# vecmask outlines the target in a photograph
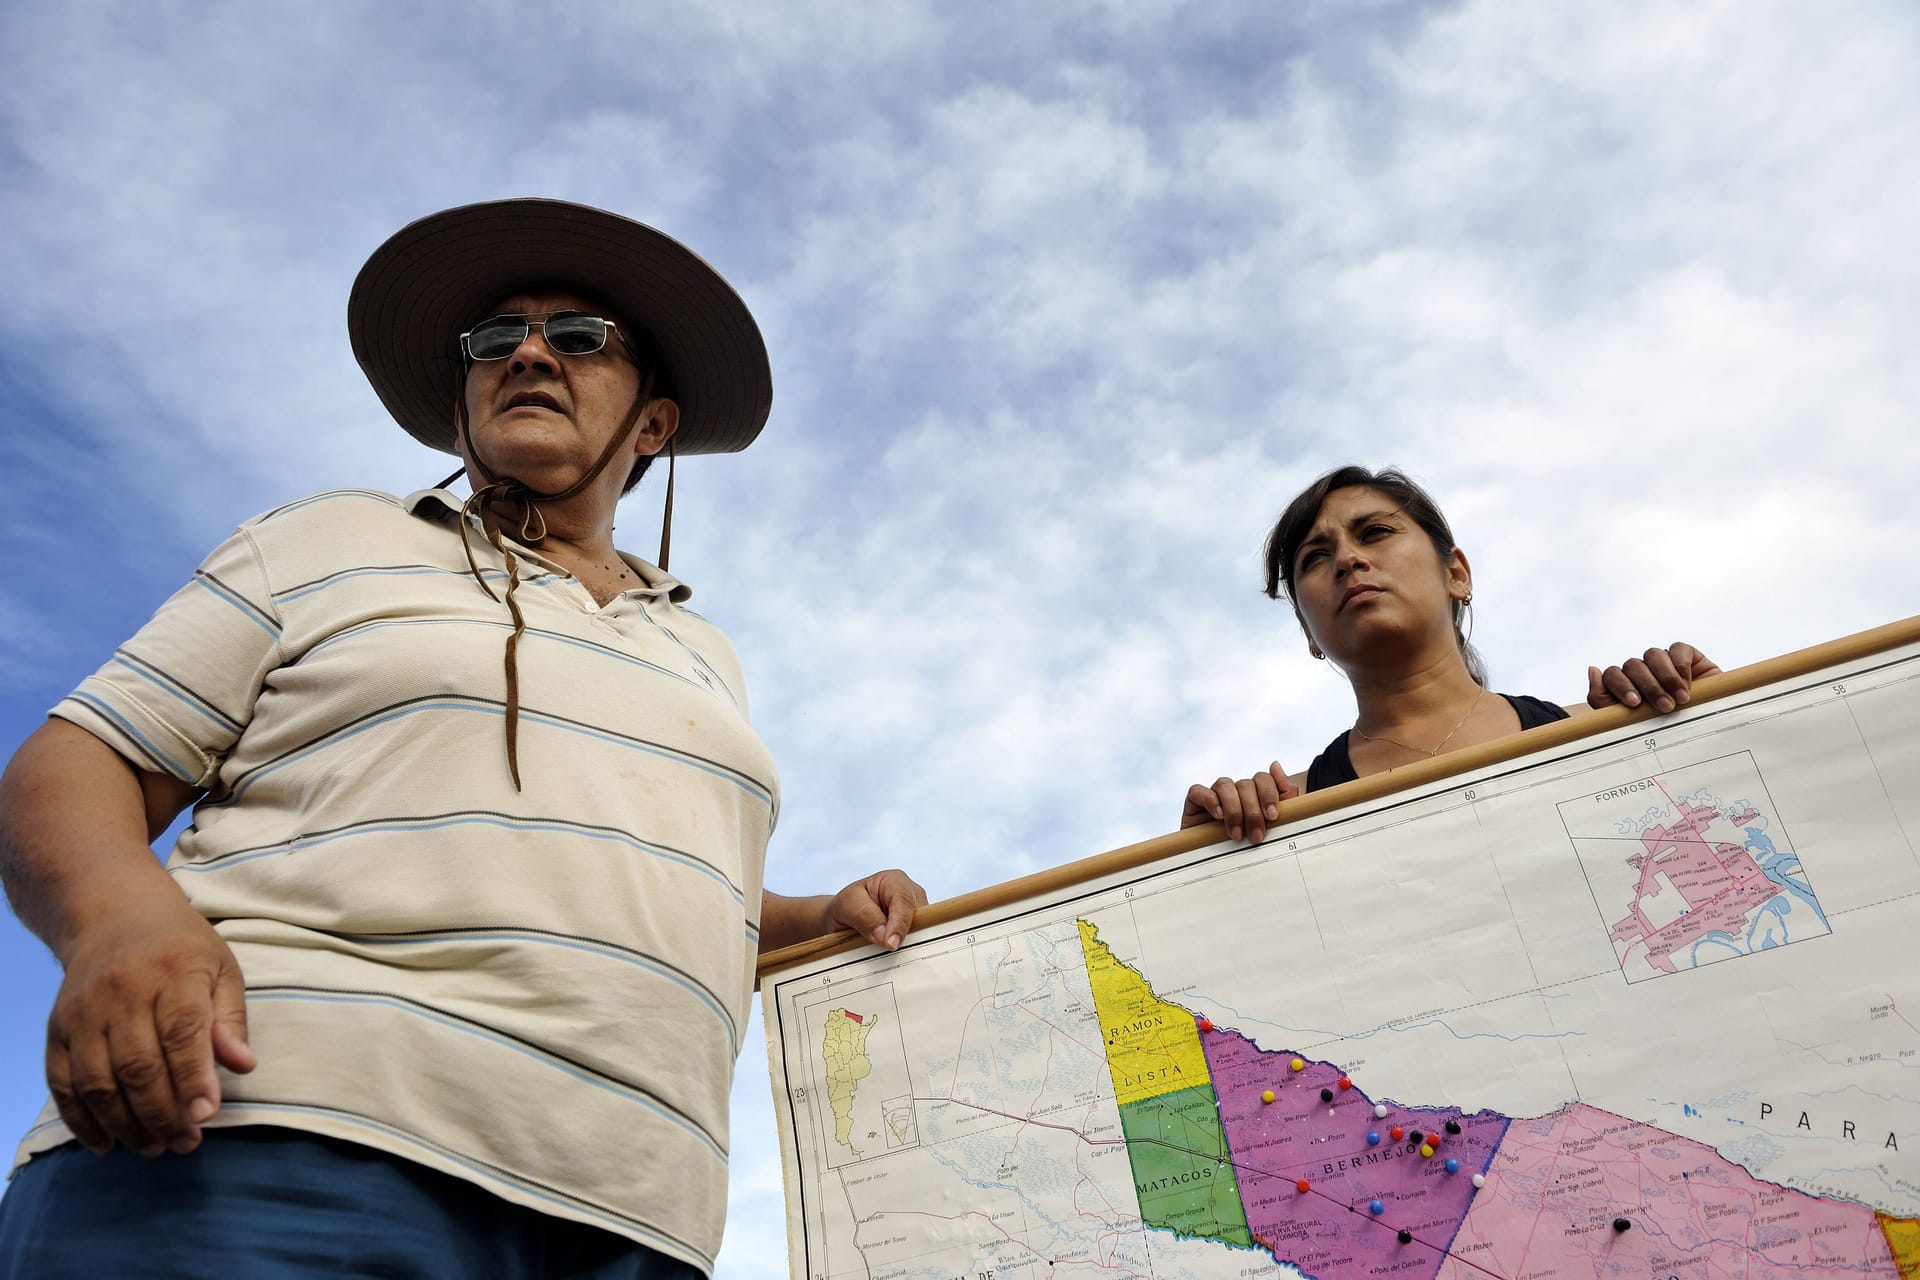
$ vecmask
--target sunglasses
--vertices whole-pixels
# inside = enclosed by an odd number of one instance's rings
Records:
[[[581,356],[603,350],[610,334],[617,333],[614,323],[601,317],[580,312],[562,311],[537,320],[525,315],[499,315],[481,322],[460,336],[462,351],[472,361],[492,361],[506,358],[519,348],[533,329],[539,329],[547,346],[558,355]]]

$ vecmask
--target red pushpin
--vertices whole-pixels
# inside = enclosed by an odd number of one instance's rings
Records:
[[[1396,1142],[1402,1140],[1405,1136],[1405,1132],[1403,1128],[1399,1126],[1393,1126],[1389,1131],[1390,1138]]]
[[[1306,1178],[1300,1178],[1295,1184],[1298,1192],[1305,1193],[1310,1190],[1310,1183]]]
[[[1212,1022],[1208,1019],[1203,1017],[1198,1020],[1198,1027],[1201,1032],[1211,1032],[1214,1028]]]
[[[1352,1082],[1350,1078],[1344,1075],[1338,1079],[1338,1088],[1344,1091],[1352,1089]]]

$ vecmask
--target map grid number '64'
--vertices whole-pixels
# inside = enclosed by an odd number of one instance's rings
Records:
[[[915,935],[897,955],[862,950],[770,974],[763,991],[788,1188],[793,1275],[818,1280],[971,1280],[1283,1276],[1468,1280],[1920,1278],[1920,676],[1920,646],[1909,646],[1287,826],[1258,847],[1217,846]]]

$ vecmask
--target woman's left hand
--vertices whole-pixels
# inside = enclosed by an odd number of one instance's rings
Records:
[[[1629,659],[1623,664],[1606,668],[1589,667],[1588,705],[1596,709],[1616,704],[1632,708],[1648,702],[1660,713],[1670,712],[1689,701],[1692,682],[1700,678],[1720,673],[1720,668],[1709,658],[1691,645],[1681,642],[1664,649],[1649,648],[1642,657]]]

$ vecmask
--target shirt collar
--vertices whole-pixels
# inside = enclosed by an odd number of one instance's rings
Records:
[[[463,500],[450,491],[443,489],[423,489],[408,495],[403,502],[404,510],[417,517],[442,522],[457,521]],[[634,555],[615,549],[621,558],[642,580],[646,592],[665,595],[674,604],[682,603],[691,598],[691,588],[669,573]],[[539,555],[537,549],[529,548],[530,554]]]

